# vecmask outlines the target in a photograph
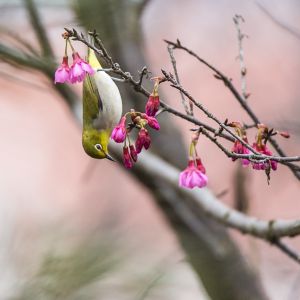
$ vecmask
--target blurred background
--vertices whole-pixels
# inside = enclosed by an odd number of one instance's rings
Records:
[[[80,0],[74,1],[0,0],[0,134],[1,138],[0,175],[0,299],[98,299],[117,300],[130,299],[215,300],[299,299],[300,274],[298,265],[269,244],[225,229],[197,212],[200,231],[196,232],[188,224],[170,201],[181,197],[167,186],[152,179],[139,177],[134,171],[127,171],[120,164],[94,160],[85,155],[81,145],[80,110],[81,86],[53,85],[53,74],[63,55],[64,42],[61,36],[64,27],[77,29],[81,31],[96,29],[114,59],[135,76],[145,64],[154,75],[159,75],[161,68],[173,71],[163,39],[173,40],[177,39],[232,78],[236,86],[240,87],[237,34],[232,19],[235,14],[242,14],[246,21],[242,26],[242,31],[249,36],[244,42],[248,89],[251,95],[248,101],[264,123],[277,129],[288,130],[292,136],[290,140],[278,139],[283,149],[290,155],[299,155],[300,135],[299,123],[300,25],[300,3],[296,0],[281,1],[277,0],[240,1],[236,0],[164,0]],[[264,173],[240,168],[239,163],[232,163],[213,145],[203,138],[199,140],[199,151],[209,176],[209,188],[225,203],[262,219],[287,218],[300,218],[299,184],[289,169],[280,165],[278,171],[272,173],[271,184],[267,185]],[[250,123],[249,119],[229,92],[207,69],[179,50],[175,54],[182,85],[221,119]],[[185,168],[190,124],[173,116],[165,116],[159,120],[163,124],[161,133],[154,136],[152,151],[180,168]],[[126,109],[133,107],[143,109],[146,99],[127,88],[124,83],[118,83]],[[182,110],[180,96],[175,90],[165,85],[161,86],[162,97],[174,108]],[[300,241],[297,237],[286,242],[300,250]],[[84,56],[86,49],[80,43],[75,42],[76,49]],[[197,117],[206,122],[201,113],[196,112]],[[252,141],[256,131],[250,131],[249,136]],[[151,84],[146,80],[146,85],[151,90]]]

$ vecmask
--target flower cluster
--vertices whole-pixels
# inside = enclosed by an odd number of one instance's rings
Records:
[[[160,129],[159,123],[155,117],[159,109],[160,102],[158,92],[159,78],[155,78],[155,82],[154,89],[151,95],[150,95],[145,109],[146,113],[137,112],[133,109],[122,117],[120,121],[114,128],[111,135],[111,139],[118,143],[124,143],[123,150],[123,163],[126,168],[132,168],[143,148],[146,150],[150,147],[151,143],[151,139],[146,125],[156,130]],[[129,134],[134,128],[138,128],[138,134],[136,140],[134,144],[132,144]],[[130,116],[130,121],[127,125],[126,122],[127,116]]]
[[[269,129],[263,124],[258,124],[258,132],[256,138],[256,142],[253,143],[252,147],[258,152],[264,155],[271,156],[272,156],[272,153],[267,147],[266,143],[268,136]],[[274,171],[277,170],[277,162],[273,160],[267,160],[269,161],[260,162],[256,162],[252,164],[253,169],[258,170],[265,170],[267,171],[271,169]]]
[[[94,69],[90,66],[91,65],[84,60],[83,60],[73,47],[68,37],[68,36],[65,37],[66,41],[65,54],[62,60],[62,62],[60,66],[56,69],[54,79],[54,83],[71,83],[73,84],[78,82],[82,82],[87,74],[93,75],[95,73]],[[72,50],[72,55],[73,61],[71,66],[69,66],[68,61],[68,57],[67,50],[69,44]]]
[[[205,167],[204,167],[200,158],[197,153],[196,149],[196,145],[199,137],[199,133],[197,133],[192,139],[192,141],[190,145],[190,157],[189,159],[187,168],[180,173],[179,180],[179,186],[187,188],[192,189],[195,187],[197,187],[201,188],[206,186],[208,182],[208,179],[205,173],[206,173]]]
[[[266,170],[271,168],[273,171],[277,170],[277,162],[273,160],[265,162],[256,162],[252,164],[253,169],[258,170]],[[272,152],[267,148],[266,144],[261,144],[253,143],[253,146],[252,146],[256,151],[260,153],[268,156],[272,156]]]
[[[258,152],[264,155],[268,156],[272,156],[272,152],[268,148],[266,144],[268,137],[269,129],[263,124],[257,124],[258,132],[256,137],[256,141],[253,143],[252,148]],[[252,162],[252,168],[256,170],[277,170],[277,162],[273,160],[264,161]],[[242,154],[251,154],[250,150],[237,139],[234,143],[232,150],[233,153]],[[234,127],[237,134],[246,144],[248,144],[248,140],[244,129],[239,122],[233,122],[228,125]],[[243,166],[248,166],[251,162],[247,159],[241,159]],[[287,136],[287,133],[282,133],[281,136]],[[232,158],[233,162],[238,158]]]

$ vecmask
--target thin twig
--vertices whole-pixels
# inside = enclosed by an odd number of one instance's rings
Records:
[[[208,68],[214,72],[214,76],[218,79],[222,81],[225,85],[232,93],[236,99],[241,105],[242,107],[247,113],[255,124],[261,123],[256,115],[247,103],[240,94],[232,83],[230,79],[219,70],[209,63],[197,55],[196,53],[184,46],[178,41],[175,43],[171,41],[165,40],[165,42],[175,47],[173,48],[182,50],[186,52],[197,59],[201,63],[208,67]],[[279,155],[283,157],[287,156],[278,144],[274,138],[270,137],[269,141]],[[297,172],[298,166],[293,164],[287,164],[295,176],[296,178],[300,180],[300,172]]]
[[[167,81],[171,82],[171,86],[180,91],[188,98],[193,102],[195,106],[199,108],[207,117],[213,120],[222,128],[231,135],[234,139],[239,140],[242,144],[243,145],[253,153],[259,155],[261,155],[259,153],[248,144],[241,138],[230,130],[228,129],[226,125],[222,122],[214,115],[200,103],[195,100],[184,88],[177,83],[172,74],[168,74],[165,70],[161,70]]]
[[[85,38],[84,35],[80,34],[74,29],[70,29],[64,28],[74,40],[80,41],[92,49],[99,55],[108,62],[109,67],[111,67],[113,73],[117,74],[123,78],[133,87],[135,91],[142,94],[148,98],[150,96],[150,92],[143,87],[145,86],[139,84],[140,79],[136,81],[129,72],[123,71],[120,65],[114,62],[112,58],[108,54],[103,44],[101,44],[102,49],[99,49],[96,47]],[[174,109],[164,102],[165,101],[160,100],[160,104],[164,111],[168,112],[189,122],[193,124],[199,126],[203,126],[207,130],[215,134],[217,130],[210,126],[189,115],[184,114]],[[230,135],[226,134],[220,134],[219,136],[229,141],[234,142],[235,139]]]
[[[239,50],[239,54],[238,56],[240,64],[241,86],[241,94],[245,102],[248,97],[251,94],[247,93],[247,84],[246,77],[247,71],[245,63],[244,56],[243,41],[245,37],[248,37],[246,35],[242,33],[240,26],[240,22],[245,22],[243,17],[240,15],[236,15],[233,19],[237,32],[238,46]]]
[[[217,138],[210,135],[208,131],[201,127],[200,126],[199,131],[202,133],[212,142],[218,146],[220,150],[226,154],[228,158],[234,158],[247,159],[255,163],[262,162],[266,162],[271,160],[283,163],[284,165],[286,161],[300,161],[300,156],[290,157],[285,157],[271,156],[251,154],[240,154],[232,152],[226,149],[222,144],[218,142]]]
[[[173,47],[174,46],[168,45],[167,48],[170,58],[173,68],[176,80],[178,83],[179,85],[180,83],[180,81],[178,73],[176,64],[176,60],[174,56]],[[180,91],[181,100],[182,104],[187,115],[189,115],[193,116],[193,105],[191,101],[189,101],[190,105],[190,110],[189,107],[187,105],[186,100],[183,93],[181,92]]]
[[[227,206],[213,195],[209,189],[195,189],[191,190],[187,189],[181,189],[178,186],[178,182],[179,170],[154,154],[145,151],[141,156],[138,164],[135,165],[136,170],[141,170],[148,176],[169,184],[175,189],[180,189],[182,195],[191,197],[193,199],[193,203],[207,215],[211,217],[215,220],[229,227],[236,229],[241,232],[247,234],[269,241],[273,239],[288,236],[292,237],[300,234],[300,220],[284,220],[280,219],[270,220],[263,220],[247,215]],[[117,145],[112,145],[112,149],[118,149]]]
[[[226,125],[219,120],[212,114],[201,104],[196,101],[192,96],[177,83],[174,77],[162,70],[165,77],[164,81],[169,81],[173,87],[180,91],[191,101],[200,109],[207,115],[207,117],[212,119],[222,128],[228,133],[227,135],[221,134],[219,136],[226,137],[230,137],[226,139],[233,141],[238,140],[254,154],[247,155],[249,154],[238,154],[230,152],[223,147],[227,152],[230,157],[241,158],[246,158],[253,161],[253,162],[275,160],[281,163],[288,165],[289,161],[300,161],[300,157],[297,156],[293,157],[289,157],[267,156],[259,153],[246,143],[238,136],[226,127]],[[113,70],[112,72],[118,75],[131,85],[136,91],[142,93],[149,98],[150,92],[146,90],[143,86],[139,84],[140,80],[135,80],[129,72],[124,72],[119,64],[115,63],[110,55],[109,55],[100,39],[98,42],[101,48],[100,50],[94,46],[88,41],[85,39],[84,35],[80,34],[75,30],[66,29],[67,31],[73,39],[82,41],[89,47],[90,45],[92,49],[106,60],[109,65]],[[190,116],[181,113],[175,110],[162,101],[161,102],[161,106],[164,110],[191,122],[196,125],[203,126],[207,130],[216,134],[218,131],[207,125]],[[92,34],[97,37],[97,35],[94,31]],[[201,123],[203,125],[198,125]]]
[[[138,83],[139,86],[142,86],[144,76],[148,74],[149,72],[146,66],[145,65],[139,73],[140,75]]]
[[[276,246],[279,249],[289,257],[295,261],[299,264],[300,264],[300,254],[298,253],[293,249],[289,246],[287,245],[279,239],[274,239],[270,241],[272,245]]]

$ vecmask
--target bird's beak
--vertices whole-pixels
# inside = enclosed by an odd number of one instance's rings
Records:
[[[115,161],[113,162],[117,161],[111,156],[107,153],[106,154],[106,158],[111,161]]]

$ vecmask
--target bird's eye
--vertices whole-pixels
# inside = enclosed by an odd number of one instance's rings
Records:
[[[99,144],[95,144],[95,148],[100,151],[101,149],[102,151],[102,146]]]

